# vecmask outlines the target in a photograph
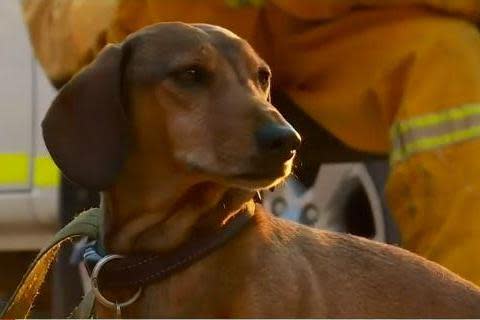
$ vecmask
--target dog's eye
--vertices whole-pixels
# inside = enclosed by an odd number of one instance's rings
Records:
[[[173,76],[176,81],[182,85],[187,86],[197,85],[202,83],[206,81],[207,76],[207,72],[203,68],[199,66],[189,66],[191,67],[184,68],[173,73]]]
[[[268,88],[270,82],[271,74],[269,70],[265,68],[260,68],[257,73],[258,81],[261,87],[265,90]]]

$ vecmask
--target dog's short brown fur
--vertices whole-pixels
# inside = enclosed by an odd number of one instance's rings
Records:
[[[165,280],[146,287],[140,300],[123,311],[123,316],[132,317],[469,317],[480,317],[480,292],[478,288],[437,265],[401,249],[350,236],[319,231],[278,219],[265,212],[250,199],[256,191],[276,184],[291,172],[292,153],[273,155],[258,146],[254,134],[264,125],[275,124],[296,133],[269,102],[269,69],[248,44],[230,32],[218,27],[200,24],[166,23],[149,27],[132,35],[119,45],[111,45],[102,51],[98,58],[64,87],[50,109],[43,124],[45,140],[52,155],[66,176],[82,185],[103,191],[105,210],[105,242],[109,252],[126,253],[145,251],[173,251],[194,232],[207,232],[241,209],[253,214],[253,222],[234,239],[205,258]],[[100,317],[112,317],[113,311],[98,305],[97,312]]]

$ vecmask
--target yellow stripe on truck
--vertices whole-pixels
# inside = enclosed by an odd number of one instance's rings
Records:
[[[25,185],[29,183],[30,169],[29,160],[30,162],[30,155],[22,153],[0,153],[0,187],[11,186]],[[58,169],[51,158],[48,156],[38,156],[34,158],[33,171],[33,180],[34,186],[43,188],[56,187],[59,185],[60,178],[60,174]]]
[[[59,185],[60,179],[60,174],[59,170],[53,161],[49,156],[39,156],[35,158],[34,169],[35,167],[34,174],[34,185],[37,187],[55,187]]]
[[[20,185],[28,183],[29,175],[29,157],[24,154],[0,154],[0,186],[7,185]]]

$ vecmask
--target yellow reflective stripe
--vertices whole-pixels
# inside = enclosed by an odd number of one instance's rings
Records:
[[[413,154],[420,152],[443,147],[470,139],[480,137],[480,104],[468,104],[460,107],[447,110],[399,122],[393,125],[390,132],[391,136],[393,149],[390,156],[390,160],[391,164],[403,160]]]
[[[34,185],[38,187],[55,187],[59,185],[60,177],[60,173],[57,167],[53,161],[49,156],[39,156],[35,158],[34,169],[35,167],[34,174]]]
[[[480,137],[480,126],[476,126],[463,130],[457,131],[453,133],[434,137],[428,137],[419,139],[411,143],[404,146],[402,150],[395,149],[391,156],[392,162],[394,162],[406,157],[411,154],[419,152],[438,148],[470,139]]]
[[[469,104],[465,104],[458,108],[454,108],[445,110],[437,113],[430,113],[423,116],[417,117],[412,119],[406,120],[401,121],[393,125],[390,131],[391,138],[400,133],[405,133],[406,131],[437,125],[444,123],[463,119],[469,117],[473,115],[480,115],[480,104],[476,103]]]
[[[1,154],[0,152],[0,186],[5,185],[12,186],[29,184],[30,168],[30,155],[21,153]],[[38,156],[34,158],[34,163],[33,182],[36,187],[55,187],[59,185],[60,177],[59,171],[53,161],[49,156]]]

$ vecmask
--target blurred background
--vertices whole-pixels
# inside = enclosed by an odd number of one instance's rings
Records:
[[[0,300],[7,300],[36,254],[62,226],[83,210],[98,205],[100,195],[75,185],[63,178],[46,151],[41,134],[40,123],[57,91],[108,43],[118,42],[143,26],[164,21],[206,22],[229,28],[250,42],[273,69],[273,103],[303,136],[294,173],[283,187],[263,194],[261,202],[275,215],[317,228],[348,233],[403,247],[441,264],[480,285],[480,232],[479,209],[480,166],[474,158],[480,147],[480,37],[477,26],[480,16],[480,0],[439,1],[435,0],[350,0],[346,1],[326,0],[204,0],[157,1],[153,0],[2,0],[0,6],[0,209]],[[78,266],[80,246],[63,249],[36,304],[33,317],[66,317],[83,295]]]
[[[10,296],[38,250],[53,236],[59,225],[59,195],[60,177],[43,144],[39,123],[56,92],[35,59],[29,40],[29,36],[23,19],[20,1],[1,1],[0,6],[0,38],[2,43],[0,51],[1,70],[0,79],[0,233],[0,299],[6,300]],[[51,301],[50,294],[50,279],[45,294],[38,300],[39,310],[49,310]]]

